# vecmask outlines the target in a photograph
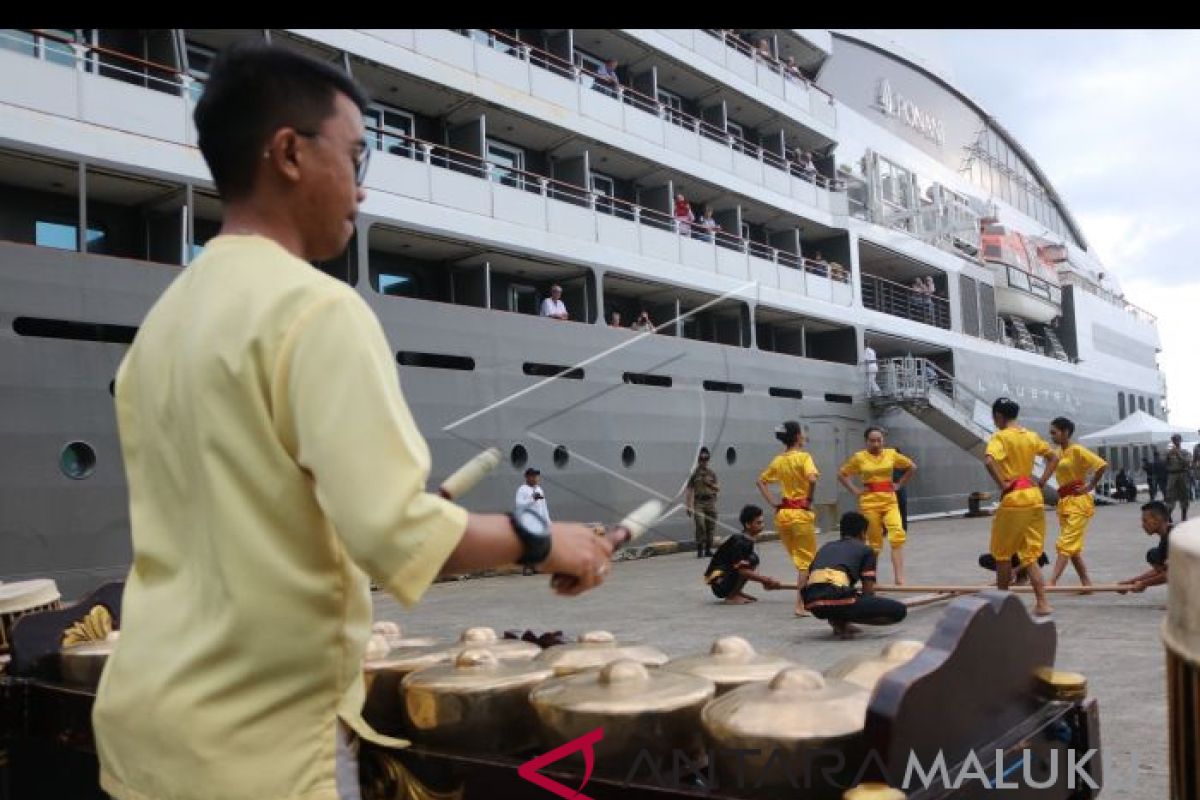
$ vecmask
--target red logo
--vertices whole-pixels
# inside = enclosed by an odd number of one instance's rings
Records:
[[[570,800],[592,800],[581,792],[589,781],[594,765],[594,744],[603,738],[603,728],[597,728],[542,755],[538,756],[523,764],[517,769],[520,777],[560,797]],[[574,790],[546,776],[539,774],[537,771],[577,751],[582,751],[585,762],[585,768],[583,780],[578,789]]]

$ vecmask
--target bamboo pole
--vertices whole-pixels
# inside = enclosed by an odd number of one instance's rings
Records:
[[[997,589],[995,585],[950,585],[876,585],[873,590],[878,593],[959,594],[968,594]],[[1044,586],[1046,593],[1064,593],[1133,592],[1132,586],[1127,584],[1094,584],[1090,586]],[[1033,593],[1033,587],[1026,584],[1009,587],[1008,591],[1019,593]],[[780,584],[779,589],[798,589],[797,583]]]
[[[952,593],[938,593],[925,596],[910,597],[902,601],[905,606],[910,609],[953,599],[959,595]]]

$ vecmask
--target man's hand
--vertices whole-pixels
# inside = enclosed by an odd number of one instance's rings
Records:
[[[780,588],[781,583],[778,579],[768,576],[764,576],[761,581],[761,582],[765,589],[770,590],[776,590]]]
[[[613,546],[607,537],[598,535],[592,527],[576,523],[553,523],[551,527],[552,545],[549,557],[537,567],[539,572],[555,574],[550,586],[559,594],[571,596],[580,594],[602,584],[610,569]]]

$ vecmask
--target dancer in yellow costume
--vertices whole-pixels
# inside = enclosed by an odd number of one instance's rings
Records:
[[[1056,471],[1059,498],[1057,512],[1060,528],[1056,544],[1057,558],[1049,585],[1054,586],[1065,570],[1068,562],[1072,563],[1084,587],[1091,584],[1082,556],[1085,535],[1094,511],[1093,492],[1107,468],[1107,462],[1084,446],[1070,442],[1076,426],[1069,418],[1059,417],[1050,422],[1051,440],[1058,446],[1060,458]]]
[[[807,582],[809,569],[816,553],[815,517],[811,509],[812,499],[819,472],[810,454],[804,451],[804,435],[798,422],[788,420],[775,434],[786,450],[776,457],[760,475],[756,485],[767,503],[776,509],[775,526],[779,535],[798,570],[798,590],[803,589]],[[802,597],[798,591],[795,610],[796,616],[808,616]],[[779,483],[782,499],[777,503],[767,488],[769,483]]]
[[[866,541],[877,557],[881,551],[883,528],[887,527],[895,585],[904,584],[904,567],[903,548],[906,536],[895,492],[911,480],[916,470],[916,463],[893,448],[885,448],[883,430],[877,427],[869,427],[865,434],[867,448],[854,453],[841,467],[838,473],[839,482],[858,497],[859,509],[868,522]],[[892,479],[895,470],[903,470],[903,476],[893,485]],[[861,488],[851,482],[850,477],[858,477],[862,484]]]
[[[1045,485],[1058,463],[1058,455],[1039,435],[1015,423],[1019,413],[1019,405],[1008,398],[999,398],[993,405],[993,420],[997,430],[987,445],[985,466],[1001,492],[1001,502],[992,523],[990,551],[996,562],[998,588],[1004,590],[1009,587],[1012,575],[1011,557],[1016,553],[1019,557],[1020,566],[1024,567],[1036,596],[1035,614],[1042,616],[1052,613],[1047,601],[1042,574],[1036,558],[1044,550],[1045,528],[1044,502],[1041,487]],[[1035,456],[1042,456],[1046,463],[1042,477],[1036,481],[1032,478]]]

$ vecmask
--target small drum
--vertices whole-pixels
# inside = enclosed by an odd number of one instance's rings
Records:
[[[54,580],[49,579],[32,580],[0,584],[0,654],[8,653],[11,646],[11,631],[17,620],[28,613],[57,610],[62,608],[61,597]]]

